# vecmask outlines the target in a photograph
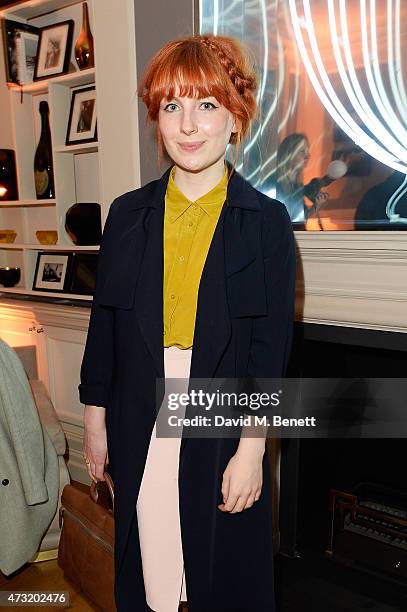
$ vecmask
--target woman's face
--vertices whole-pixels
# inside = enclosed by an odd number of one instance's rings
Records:
[[[163,99],[160,105],[158,123],[164,144],[168,154],[176,165],[188,171],[198,172],[215,164],[223,158],[232,132],[236,131],[235,121],[232,113],[217,101],[215,97],[211,96],[200,99],[182,96],[171,99]]]
[[[306,140],[302,140],[298,145],[295,150],[292,159],[292,167],[300,172],[305,168],[309,160],[310,156],[309,149],[309,145]]]

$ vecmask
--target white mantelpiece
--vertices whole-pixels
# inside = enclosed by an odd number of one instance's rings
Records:
[[[399,231],[380,231],[352,232],[340,231],[318,232],[297,231],[295,235],[298,248],[297,297],[296,318],[305,322],[399,332],[407,333],[407,232]]]

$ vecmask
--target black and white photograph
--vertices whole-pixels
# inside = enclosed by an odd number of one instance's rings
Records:
[[[69,20],[45,27],[40,30],[40,38],[34,74],[34,80],[37,80],[68,72],[71,52],[72,48],[72,38],[74,23],[72,20]]]
[[[54,282],[60,283],[62,275],[63,269],[63,265],[60,263],[46,263],[45,262],[41,281]]]
[[[34,276],[33,286],[33,290],[44,291],[51,291],[62,292],[66,291],[69,283],[71,265],[73,256],[72,253],[39,252],[37,256],[36,268]]]
[[[56,37],[48,36],[47,47],[45,63],[45,69],[52,68],[56,68],[59,64],[61,53],[61,40],[60,36],[54,36]]]
[[[66,145],[76,144],[97,141],[97,122],[96,99],[96,91],[94,86],[72,91],[71,105],[66,137]]]

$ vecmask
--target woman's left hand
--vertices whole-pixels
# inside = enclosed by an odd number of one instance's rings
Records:
[[[218,505],[219,509],[224,512],[235,513],[240,512],[251,507],[259,498],[261,493],[263,478],[262,464],[263,452],[259,451],[258,445],[251,447],[239,448],[237,452],[231,458],[224,472],[221,491],[223,496],[223,503]]]

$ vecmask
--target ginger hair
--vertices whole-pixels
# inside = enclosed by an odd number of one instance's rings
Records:
[[[235,116],[237,132],[231,134],[229,143],[235,145],[235,155],[232,171],[234,170],[239,151],[241,141],[249,130],[253,119],[258,114],[258,109],[255,94],[258,85],[256,74],[251,62],[247,48],[239,41],[233,37],[205,34],[178,38],[166,44],[155,54],[146,68],[138,87],[138,96],[141,97],[147,108],[147,121],[156,122],[156,136],[158,148],[158,164],[161,164],[163,153],[163,143],[158,123],[159,110],[162,99],[172,99],[178,87],[180,96],[194,97],[201,99],[212,95]]]

